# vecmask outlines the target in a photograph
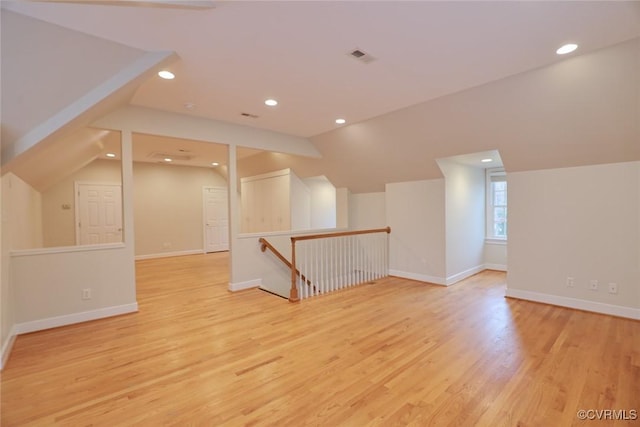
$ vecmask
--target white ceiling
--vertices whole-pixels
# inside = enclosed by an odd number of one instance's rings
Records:
[[[228,150],[226,145],[146,134],[134,133],[132,140],[132,152],[133,160],[137,162],[156,163],[204,167],[211,168],[215,162],[222,166],[226,166],[228,162]],[[118,132],[107,132],[101,139],[101,151],[97,158],[108,159],[107,153],[111,153],[116,155],[115,159],[121,159],[120,137]],[[237,147],[237,159],[243,159],[261,153],[263,151],[244,147]],[[164,158],[171,158],[170,162],[165,161]]]
[[[136,105],[223,120],[306,137],[336,129],[335,118],[343,117],[351,124],[419,103],[562,60],[554,50],[565,42],[574,41],[580,44],[578,55],[640,36],[640,2],[368,2],[364,1],[244,2],[219,1],[214,9],[191,9],[148,7],[121,7],[102,4],[76,4],[1,1],[4,8],[140,49],[174,51],[182,58],[170,68],[178,76],[172,82],[153,77],[140,87],[131,102]],[[346,54],[357,47],[378,59],[365,65]],[[275,108],[266,107],[262,102],[269,97],[277,98],[281,103]],[[241,112],[259,115],[257,119],[241,117]],[[193,111],[184,109],[184,103],[195,103]]]

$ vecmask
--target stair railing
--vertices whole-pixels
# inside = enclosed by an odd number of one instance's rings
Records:
[[[264,238],[259,239],[262,253],[269,249],[291,270],[291,284],[289,301],[294,302],[322,294],[373,281],[388,276],[388,236],[391,231],[390,227],[385,228],[295,236],[291,237],[291,262]]]

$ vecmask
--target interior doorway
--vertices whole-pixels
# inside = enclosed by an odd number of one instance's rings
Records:
[[[91,183],[75,182],[76,228],[76,245],[83,245],[115,243],[122,242],[122,208],[121,185],[112,183]]]
[[[203,187],[203,204],[204,210],[203,214],[204,224],[204,247],[206,253],[225,251],[229,251],[229,240],[228,189],[223,187]]]

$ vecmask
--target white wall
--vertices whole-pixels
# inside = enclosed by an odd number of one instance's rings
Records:
[[[8,224],[7,230],[10,234],[10,250],[23,249],[42,248],[42,207],[41,195],[28,184],[18,177],[10,173],[2,177],[3,195],[7,204]]]
[[[640,225],[638,219],[640,215],[640,162],[624,163],[512,173],[508,174],[509,196],[509,250],[508,295],[528,299],[630,317],[640,318]],[[610,281],[618,284],[618,295],[609,294],[607,288]],[[589,290],[589,280],[599,280],[599,291]],[[573,277],[576,282],[573,288],[565,286],[567,277]]]
[[[134,220],[136,225],[135,240],[135,255],[144,257],[197,252],[203,250],[203,186],[227,187],[227,181],[212,168],[189,167],[183,166],[136,162],[133,167],[134,183]]]
[[[215,169],[161,164],[136,162],[133,169],[134,179],[134,212],[136,224],[136,256],[160,256],[170,254],[191,253],[203,250],[203,223],[202,186],[228,187],[226,181]],[[111,160],[97,160],[43,192],[43,214],[45,247],[75,246],[75,208],[74,181],[121,183],[121,162]],[[71,209],[62,209],[62,204],[69,204]]]
[[[24,333],[119,314],[137,311],[135,283],[133,272],[132,250],[123,244],[117,244],[110,247],[97,247],[92,250],[85,247],[66,248],[57,253],[49,249],[41,251],[22,251],[14,252],[11,257],[11,281],[15,288],[15,320],[17,332]],[[82,289],[91,289],[91,300],[82,300]]]
[[[349,189],[345,188],[337,188],[336,191],[336,228],[349,228],[349,201],[351,195]]]
[[[2,31],[5,36],[2,47],[2,93],[3,103],[2,132],[3,146],[9,144],[107,80],[124,67],[143,55],[143,51],[22,15],[3,10],[1,15],[2,19]]]
[[[244,235],[238,238],[235,243],[232,254],[233,258],[242,262],[242,268],[237,270],[229,286],[230,290],[234,291],[252,287],[262,286],[277,294],[287,295],[291,286],[291,271],[271,251],[261,252],[257,236]],[[290,238],[293,234],[298,235],[306,234],[299,232],[285,232],[283,233],[264,233],[263,235],[286,259],[291,260],[291,242]]]
[[[336,189],[326,177],[322,176],[318,177],[306,178],[302,180],[310,191],[311,202],[310,211],[310,229],[316,229],[335,228],[337,223],[336,218],[337,212]]]
[[[508,244],[505,242],[496,242],[486,241],[484,247],[484,263],[486,268],[501,271],[507,271],[507,262]]]
[[[387,223],[391,228],[389,248],[390,254],[390,274],[403,277],[430,282],[444,284],[446,280],[445,235],[445,184],[444,179],[431,180],[386,184],[386,211]]]
[[[288,208],[290,209],[290,230],[307,230],[311,229],[312,196],[310,191],[305,182],[298,177],[292,170],[289,175],[290,183],[290,191],[289,204]]]
[[[22,249],[41,248],[42,241],[41,195],[28,184],[12,173],[8,173],[1,178],[1,187],[2,211],[1,226],[2,230],[1,251],[0,320],[0,368],[4,365],[10,352],[16,333],[15,325],[19,312],[19,308],[15,302],[17,287],[14,282],[15,270],[11,262],[10,252],[15,249]],[[45,268],[39,268],[39,270],[46,272]]]
[[[354,230],[382,228],[387,226],[386,207],[386,200],[384,191],[383,192],[369,193],[351,194],[349,201],[349,227]]]
[[[9,303],[12,307],[13,333],[23,333],[130,312],[137,311],[133,246],[134,238],[131,151],[131,132],[123,132],[122,150],[123,208],[124,242],[119,244],[61,248],[53,249],[49,248],[12,250],[4,267],[10,266],[9,278],[3,277],[3,290],[8,285]],[[82,300],[82,290],[91,288],[91,299]],[[5,232],[10,226],[6,220],[2,225]]]
[[[15,304],[12,303],[13,299],[12,290],[9,280],[9,274],[10,262],[9,254],[10,250],[9,215],[9,204],[5,200],[6,194],[4,182],[4,177],[0,186],[0,219],[1,223],[0,232],[0,251],[1,255],[0,272],[0,370],[4,366],[10,352],[15,337],[13,330],[15,314]]]
[[[42,192],[42,208],[44,247],[76,246],[75,203],[74,185],[75,181],[122,184],[122,169],[120,160],[96,160],[69,176],[68,176]],[[69,209],[63,209],[61,205],[69,205]]]
[[[446,258],[446,284],[452,284],[484,269],[485,210],[485,173],[484,169],[468,166],[448,160],[438,160],[439,165],[445,176]]]

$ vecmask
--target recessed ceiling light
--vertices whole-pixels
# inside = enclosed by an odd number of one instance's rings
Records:
[[[220,164],[217,162],[212,162],[211,165],[213,166],[217,166]]]
[[[163,71],[158,72],[158,74],[161,78],[166,79],[174,79],[175,77],[175,76],[172,72],[165,70],[161,70]]]
[[[268,106],[274,106],[278,105],[278,101],[274,99],[266,99],[264,103]]]
[[[188,102],[183,104],[184,108],[188,110],[192,110],[196,107],[195,103],[191,102]]]
[[[571,44],[566,44],[557,49],[556,52],[558,55],[562,55],[570,53],[576,50],[578,46],[577,44],[569,43]]]
[[[346,122],[346,120],[342,118],[338,118],[340,119],[336,119],[335,122],[337,124],[345,124]]]
[[[116,156],[116,154],[114,153],[106,153],[106,157],[113,158],[117,157]]]
[[[170,158],[164,158],[164,161],[167,162],[172,162],[172,159]]]
[[[488,163],[493,161],[493,159],[489,158],[485,158],[480,161],[483,163]]]

